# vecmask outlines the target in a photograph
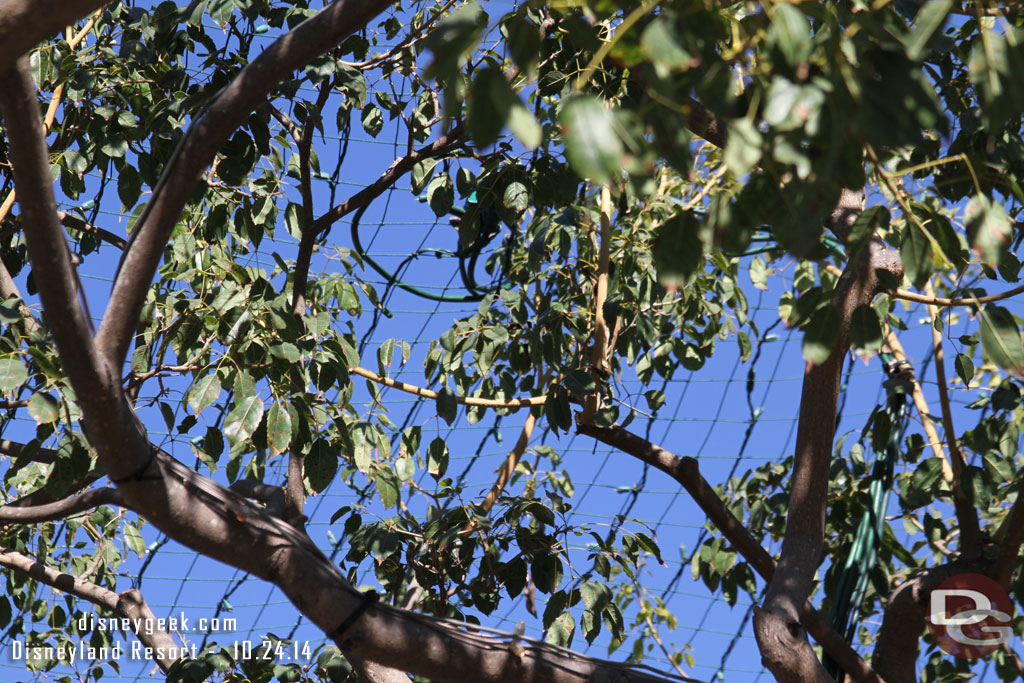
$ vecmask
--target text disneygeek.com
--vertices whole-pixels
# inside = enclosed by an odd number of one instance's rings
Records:
[[[95,647],[84,640],[76,643],[68,642],[57,644],[36,641],[12,639],[7,652],[12,660],[38,664],[53,660],[69,665],[79,661],[160,660],[176,660],[184,657],[196,659],[200,653],[196,644],[164,647],[151,647],[138,640]],[[230,633],[238,630],[236,618],[205,618],[192,619],[179,612],[179,615],[162,618],[137,618],[103,617],[84,613],[74,621],[80,635],[98,631],[145,635],[160,633]],[[307,661],[313,655],[308,642],[273,640],[253,641],[236,641],[221,644],[235,660],[268,659],[279,661]]]

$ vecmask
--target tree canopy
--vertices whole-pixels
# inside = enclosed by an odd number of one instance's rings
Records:
[[[643,565],[663,560],[657,538],[640,524],[598,529],[568,525],[572,472],[561,473],[559,443],[572,433],[657,469],[700,507],[709,531],[693,554],[694,577],[733,605],[740,592],[755,603],[751,628],[764,664],[779,682],[849,680],[861,682],[961,681],[991,661],[1000,680],[1014,680],[1024,668],[1010,642],[979,663],[948,655],[927,628],[928,596],[951,576],[981,574],[1022,605],[1024,586],[1017,571],[1024,531],[1018,464],[1024,355],[1018,312],[1024,160],[1024,96],[1013,75],[1024,68],[1024,13],[990,2],[609,2],[525,3],[226,0],[176,2],[7,0],[0,2],[0,282],[3,491],[0,561],[8,579],[0,626],[16,634],[27,614],[50,627],[27,635],[33,642],[109,642],[109,634],[76,626],[86,600],[121,618],[153,617],[141,591],[117,583],[128,554],[145,555],[148,529],[277,586],[330,643],[301,664],[246,660],[214,645],[182,661],[169,630],[136,630],[170,680],[454,680],[458,681],[691,680],[698,652],[669,651],[658,628],[686,619],[643,597]],[[802,379],[794,451],[778,461],[709,483],[675,427],[661,444],[640,433],[672,404],[664,384],[735,346],[741,363],[758,355],[776,323],[799,332]],[[365,247],[361,229],[397,187],[409,185],[425,211],[456,229],[447,250],[397,240],[390,260]],[[518,432],[487,494],[478,498],[450,468],[453,442],[436,428],[456,421]],[[395,290],[465,310],[426,345],[375,335]],[[837,434],[839,399],[850,357],[882,358],[889,378],[862,428]],[[320,547],[307,532],[307,500],[333,485],[350,489],[353,503],[332,512],[335,547]],[[481,630],[497,608],[522,596],[544,639]],[[351,139],[392,135],[400,154],[378,171],[348,153]],[[910,314],[926,319],[927,377],[902,349],[923,334],[906,324]],[[407,276],[428,256],[452,270],[456,284]],[[576,632],[589,643],[604,633],[615,662],[573,652]],[[432,412],[428,423],[392,408],[411,394]],[[641,665],[654,641],[673,669]],[[379,591],[360,591],[358,567],[372,568]],[[754,294],[772,298],[769,320],[749,302]],[[82,279],[95,271],[110,277],[109,292]],[[100,661],[85,674],[95,681],[118,664]],[[31,664],[44,671],[60,663],[45,655]]]

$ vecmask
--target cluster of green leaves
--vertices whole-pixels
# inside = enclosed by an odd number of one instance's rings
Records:
[[[617,527],[589,547],[585,571],[569,563],[568,538],[592,533],[564,522],[574,487],[555,450],[541,446],[520,462],[504,499],[486,516],[449,472],[450,448],[419,425],[396,425],[380,386],[366,382],[369,407],[360,412],[349,368],[376,362],[380,375],[394,375],[422,358],[406,339],[369,347],[356,338],[364,311],[380,311],[380,294],[362,275],[361,254],[337,248],[329,272],[310,278],[305,315],[291,314],[290,255],[277,246],[310,227],[295,187],[306,172],[334,204],[345,156],[326,139],[398,130],[411,147],[463,122],[472,145],[420,161],[411,172],[411,188],[439,218],[463,201],[458,252],[493,278],[474,312],[454,322],[422,355],[425,383],[437,391],[437,424],[508,417],[513,408],[458,407],[457,395],[499,400],[546,395],[541,428],[552,434],[572,429],[574,404],[590,392],[613,398],[593,417],[599,426],[636,419],[639,396],[623,396],[623,386],[638,380],[649,412],[663,407],[666,394],[652,383],[702,368],[723,341],[735,339],[745,362],[761,336],[747,300],[746,285],[773,292],[780,273],[790,280],[777,306],[784,323],[802,329],[804,358],[821,363],[832,348],[841,324],[830,300],[837,281],[824,264],[845,265],[875,236],[900,250],[909,286],[977,297],[1020,276],[1015,222],[1024,203],[1021,95],[1013,79],[1024,59],[1020,17],[948,19],[955,3],[666,3],[592,1],[569,6],[526,4],[499,18],[472,2],[454,9],[441,2],[397,10],[279,84],[223,147],[176,228],[139,326],[129,377],[175,438],[187,439],[210,472],[224,466],[228,479],[263,479],[268,465],[292,450],[303,455],[309,494],[341,481],[354,499],[335,513],[350,572],[369,562],[391,599],[401,600],[412,577],[427,591],[422,610],[466,620],[535,589],[549,596],[541,621],[550,641],[567,646],[578,627],[589,643],[607,628],[614,648],[656,624],[671,627],[674,617],[637,587],[640,567],[660,552],[652,537]],[[61,38],[32,53],[32,70],[44,98],[63,87],[60,115],[49,136],[56,180],[74,215],[95,224],[110,183],[131,226],[185,127],[258,51],[262,37],[285,31],[316,11],[304,1],[196,0],[184,8],[166,1],[147,9],[117,2],[100,11],[92,36],[75,51]],[[1020,388],[1024,351],[1018,320],[1008,305],[971,306],[977,330],[954,340],[956,376],[965,388],[993,390],[973,403],[978,423],[957,436],[971,459],[961,484],[988,521],[1002,520],[1019,470]],[[10,497],[43,486],[57,494],[95,468],[55,352],[45,335],[25,324],[18,301],[0,305],[0,393],[24,405],[38,425],[35,439],[3,476]],[[912,432],[895,480],[905,526],[925,539],[903,548],[887,525],[865,612],[875,611],[894,581],[921,565],[953,527],[940,465]],[[865,444],[877,450],[893,429],[875,410],[857,442],[832,470],[828,544],[837,553],[852,537],[867,499]],[[789,460],[736,476],[721,489],[734,512],[765,542],[782,537]],[[693,575],[734,605],[740,590],[755,595],[753,573],[715,536],[693,553]],[[62,568],[115,567],[123,555],[110,534],[122,533],[124,552],[143,552],[135,523],[120,519],[94,541],[48,561]],[[600,185],[613,197],[607,296],[602,311],[611,335],[606,376],[593,367],[601,225]],[[865,357],[881,348],[883,324],[904,330],[894,298],[883,296],[853,312],[851,346]],[[859,187],[872,184],[872,206],[856,220],[845,251],[824,238],[823,225],[842,187]],[[13,276],[25,271],[27,258],[16,215],[0,228],[0,257]],[[11,615],[58,614],[23,582],[9,598]],[[47,549],[54,525],[3,532],[10,547]],[[315,673],[334,681],[347,676],[337,652],[324,650]],[[319,133],[305,169],[289,125]],[[717,149],[696,143],[690,131],[708,123],[707,112],[718,119]],[[74,249],[86,259],[102,247],[97,235],[82,233]],[[264,668],[241,673],[259,681],[298,675]],[[41,445],[57,451],[53,465],[28,464]],[[205,658],[202,671],[234,671],[235,661]],[[147,380],[178,377],[182,388],[156,391]],[[933,657],[926,680],[952,677]],[[636,661],[651,643],[642,635],[633,642]],[[274,268],[250,265],[258,255],[273,258]],[[827,596],[835,580],[834,564],[823,579]]]

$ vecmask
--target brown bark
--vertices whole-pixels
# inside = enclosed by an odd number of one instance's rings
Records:
[[[813,587],[814,576],[822,557],[828,486],[841,367],[849,348],[849,323],[852,313],[858,306],[869,303],[881,289],[877,271],[884,270],[897,279],[902,278],[902,265],[898,253],[876,239],[849,263],[836,288],[832,303],[839,312],[840,332],[828,359],[820,365],[807,364],[802,390],[794,465],[790,486],[789,512],[777,570],[767,589],[763,607],[755,609],[754,628],[764,663],[780,682],[828,681],[828,677],[810,646],[800,619],[800,612]]]
[[[8,68],[21,56],[28,52],[40,42],[51,36],[61,33],[65,28],[86,15],[107,4],[107,0],[2,0],[0,4],[0,70]]]

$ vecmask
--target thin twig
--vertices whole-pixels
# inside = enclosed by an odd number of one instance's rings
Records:
[[[912,398],[928,440],[928,444],[936,457],[941,458],[943,478],[947,484],[953,485],[953,471],[946,453],[942,445],[942,440],[937,431],[920,383],[912,366],[908,366],[909,370],[904,373],[906,377],[912,384]],[[910,364],[907,356],[897,336],[890,326],[885,324],[885,337],[886,343],[896,360]]]
[[[546,401],[546,396],[542,396],[504,400],[473,397],[455,396],[455,402],[461,405],[495,408],[519,408],[543,405]],[[439,394],[435,391],[419,387],[386,377],[357,366],[348,369],[350,373],[360,376],[375,382],[419,396],[430,399],[436,399]]]
[[[953,483],[954,505],[961,533],[960,550],[969,557],[977,550],[980,539],[979,522],[976,509],[969,503],[962,491],[961,476],[966,464],[964,457],[958,446],[949,400],[943,353],[942,334],[935,324],[940,320],[937,306],[927,306],[931,323],[936,375],[945,434],[953,472]],[[934,295],[930,278],[925,284],[925,293],[930,296]]]
[[[498,479],[481,504],[483,510],[485,514],[490,511],[514,473],[519,462],[527,447],[536,422],[536,416],[531,412],[527,417],[516,444],[508,456],[499,473]]]

